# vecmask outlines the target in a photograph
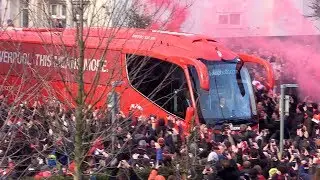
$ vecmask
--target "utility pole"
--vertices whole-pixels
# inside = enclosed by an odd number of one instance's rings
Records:
[[[111,127],[113,128],[114,123],[116,122],[118,111],[118,99],[117,93],[115,89],[117,87],[121,85],[123,83],[120,81],[113,81],[115,82],[111,82],[112,88],[111,93],[109,99],[108,105],[110,105],[111,111]],[[112,135],[112,151],[116,150],[115,149],[115,143],[114,145],[115,139],[115,135],[113,130]]]
[[[109,104],[110,103],[112,119],[111,118],[111,123],[114,124],[116,120],[117,108],[117,97],[115,89],[117,85],[116,86],[116,82],[112,82],[111,84],[112,86],[112,90],[110,96],[110,100]]]
[[[284,117],[289,114],[289,109],[288,104],[290,103],[285,103],[289,101],[288,95],[287,97],[285,94],[285,89],[290,88],[298,88],[298,85],[296,84],[282,84],[281,86],[281,90],[280,107],[280,140],[279,144],[280,148],[280,159],[282,158],[283,150],[284,131]],[[287,108],[286,106],[287,104]]]

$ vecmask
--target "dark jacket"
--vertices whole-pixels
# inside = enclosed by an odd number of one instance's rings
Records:
[[[296,133],[297,127],[298,125],[303,123],[304,119],[304,113],[298,113],[296,114],[295,115],[293,119],[292,119],[290,123],[291,131],[292,133]]]
[[[132,168],[129,168],[129,180],[140,180],[140,179]],[[117,176],[119,171],[119,168],[116,168],[112,170],[111,173],[110,177],[108,178],[111,180],[117,180]]]
[[[217,164],[218,168],[219,166],[221,167],[217,169],[218,171],[217,176],[222,179],[225,180],[239,180],[240,178],[240,173],[237,166],[236,162],[234,160],[230,160],[229,159],[230,163],[228,167],[224,167],[222,168],[223,165],[221,163]]]
[[[168,135],[165,137],[165,141],[166,147],[167,145],[170,149],[169,148],[170,152],[170,153],[174,153],[175,151],[175,146],[173,140],[172,135]]]

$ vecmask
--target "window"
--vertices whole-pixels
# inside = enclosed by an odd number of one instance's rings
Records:
[[[219,24],[228,24],[229,23],[229,19],[228,15],[219,15]]]
[[[22,12],[22,27],[28,27],[29,23],[29,14],[28,9],[23,9]]]
[[[60,27],[58,28],[65,27],[66,27],[66,10],[67,12],[66,5],[64,4],[51,4],[50,7],[51,20],[49,20],[49,24],[50,24],[54,27]]]
[[[238,71],[239,65],[236,61],[238,60],[225,62],[213,61],[209,61],[201,59],[208,69],[209,74],[210,88],[208,92],[200,88],[199,78],[195,68],[190,68],[190,72],[195,90],[196,97],[198,100],[198,114],[200,121],[210,125],[217,124],[222,124],[227,122],[236,124],[247,123],[251,121],[253,115],[256,115],[256,108],[254,94],[252,88],[250,76],[246,67],[242,67],[240,71]]]
[[[240,14],[230,14],[230,24],[236,25],[240,25]]]
[[[66,16],[66,5],[62,5],[61,8],[62,6],[61,10],[61,14],[62,16]]]
[[[189,93],[184,72],[180,67],[176,65],[159,59],[141,56],[131,55],[127,55],[126,64],[127,62],[127,69],[129,80],[132,86],[142,94],[149,99],[167,111],[178,116],[179,117],[184,118],[187,107],[191,105],[190,102]]]
[[[50,7],[50,12],[52,16],[63,17],[65,17],[67,12],[67,9],[65,4],[51,4]]]
[[[111,14],[111,11],[109,6],[105,6],[106,14],[108,16],[112,15]]]
[[[51,15],[55,16],[59,15],[58,12],[58,5],[56,4],[51,4]]]
[[[24,0],[22,1],[21,2],[21,24],[22,22],[21,26],[24,27],[28,27],[29,25],[29,0]]]

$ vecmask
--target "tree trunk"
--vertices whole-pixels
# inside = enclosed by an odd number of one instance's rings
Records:
[[[83,0],[80,0],[79,9],[78,14],[79,12],[79,18],[77,21],[77,33],[76,40],[78,44],[79,61],[78,62],[78,76],[77,74],[78,88],[77,100],[76,105],[77,105],[76,110],[76,125],[75,146],[75,169],[74,180],[79,180],[83,177],[82,176],[81,166],[84,153],[82,144],[83,144],[84,125],[85,121],[85,115],[83,111],[85,106],[84,107],[85,103],[84,100],[85,98],[83,74],[84,76],[84,51],[85,49],[83,37],[83,17],[84,11]]]
[[[76,110],[76,126],[75,145],[75,169],[74,180],[80,180],[82,175],[81,168],[82,161],[83,157],[82,141],[83,131],[83,114],[82,109],[80,104],[78,104],[78,106]],[[81,88],[79,86],[78,93],[79,93]],[[78,97],[78,100],[82,99],[80,98],[82,97]]]

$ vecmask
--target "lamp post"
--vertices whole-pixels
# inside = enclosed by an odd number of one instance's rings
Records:
[[[110,106],[111,110],[111,123],[112,129],[114,124],[116,122],[118,111],[118,106],[119,104],[118,99],[119,101],[118,95],[116,91],[116,87],[117,87],[121,86],[122,82],[123,81],[113,81],[112,83],[111,81],[112,90],[111,88],[111,93],[109,97],[109,100],[108,105]],[[112,142],[112,151],[116,150],[115,149],[115,144],[114,146],[115,139],[115,135],[113,131],[112,133],[112,138],[111,136]]]
[[[290,88],[298,88],[298,85],[296,84],[282,84],[281,87],[280,107],[280,144],[279,142],[280,150],[280,159],[282,158],[283,150],[284,131],[284,117],[286,114],[287,116],[289,112],[288,110],[289,108],[285,106],[287,105],[288,107],[288,103],[284,103],[289,100],[288,96],[285,95],[285,89]]]

